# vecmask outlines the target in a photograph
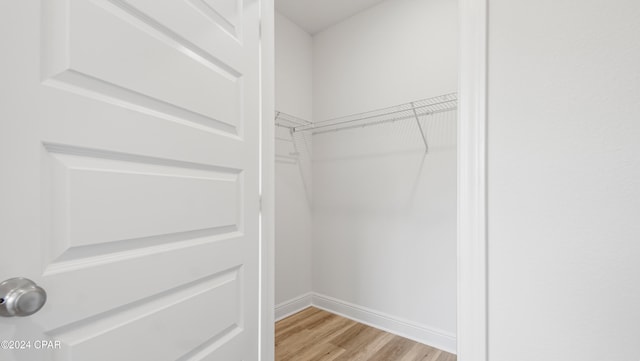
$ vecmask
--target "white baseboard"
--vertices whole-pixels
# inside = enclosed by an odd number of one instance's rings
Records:
[[[312,304],[312,298],[313,294],[310,292],[276,305],[275,310],[275,321],[278,321],[311,306]]]
[[[361,306],[316,293],[311,294],[311,305],[327,311],[382,330],[452,353],[456,354],[456,335],[413,322],[409,321]]]

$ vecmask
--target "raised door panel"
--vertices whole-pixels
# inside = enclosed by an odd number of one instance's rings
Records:
[[[238,136],[242,133],[245,76],[250,67],[255,66],[247,57],[250,53],[238,34],[231,35],[224,30],[230,20],[221,15],[213,18],[198,7],[189,4],[205,2],[193,0],[189,3],[181,1],[155,2],[140,0],[121,1],[111,0],[65,0],[45,4],[43,17],[44,39],[43,77],[51,83],[118,104],[123,103],[143,111],[191,123],[202,128]],[[239,19],[234,19],[237,29],[241,28]],[[210,12],[218,14],[209,5]],[[248,43],[255,46],[255,40]]]
[[[47,335],[62,343],[63,347],[54,352],[54,358],[62,360],[90,360],[94,361],[109,360],[188,360],[201,353],[212,354],[223,352],[226,343],[240,334],[243,328],[242,317],[240,279],[240,270],[235,268],[230,270],[183,285],[168,292],[157,294],[134,303],[49,331]],[[235,360],[242,360],[241,349],[236,348],[225,352],[233,352]],[[96,350],[108,350],[108,352],[96,352]],[[190,310],[198,310],[199,312],[187,312]]]

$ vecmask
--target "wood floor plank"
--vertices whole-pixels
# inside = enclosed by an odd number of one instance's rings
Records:
[[[298,313],[276,323],[276,361],[457,361],[455,355],[392,334],[313,307],[310,307]]]
[[[367,360],[372,361],[379,361],[400,360],[411,348],[414,342],[405,338],[399,336],[395,336],[386,344],[374,355]]]
[[[353,348],[366,341],[369,337],[371,332],[376,330],[368,326],[364,325],[360,323],[355,323],[340,335],[341,337],[332,339],[331,342],[337,346],[347,349],[348,348]]]
[[[355,324],[355,325],[338,337],[333,338],[330,342],[341,348],[345,349],[345,353],[336,359],[338,361],[344,361],[357,359],[366,350],[368,345],[372,344],[378,337],[384,333],[383,331],[358,323]]]
[[[297,333],[291,335],[286,339],[282,340],[280,343],[276,343],[275,352],[276,356],[276,360],[283,361],[288,360],[295,356],[301,349],[305,347],[306,341],[311,333],[311,330],[302,330]]]
[[[370,342],[359,349],[346,350],[346,352],[340,355],[335,361],[367,361],[373,355],[374,355],[385,345],[394,337],[394,335],[380,330],[378,336]]]
[[[327,340],[339,335],[353,326],[355,322],[338,316],[327,313],[330,317],[324,318],[326,322],[309,324],[310,326],[303,329],[276,344],[276,349],[281,349],[279,361],[302,360],[299,355],[305,353],[310,348],[318,344],[323,343],[330,344]],[[340,348],[332,344],[333,348]],[[332,355],[336,354],[334,351]]]
[[[423,344],[415,343],[408,353],[399,361],[434,361],[443,353],[439,350]]]
[[[301,330],[310,328],[321,323],[326,322],[333,317],[338,317],[327,312],[322,311],[320,312],[310,312],[302,316],[295,315],[291,316],[292,320],[284,319],[290,322],[284,325],[286,326],[280,330],[276,329],[276,346],[280,341],[282,339],[286,339],[291,335],[301,331]]]
[[[296,327],[300,328],[304,321],[311,318],[315,316],[323,316],[323,312],[318,309],[313,307],[309,307],[295,314],[281,320],[277,322],[276,332],[276,336],[285,332],[286,332],[292,328]]]
[[[330,343],[316,343],[310,347],[306,348],[299,353],[298,352],[292,360],[334,361],[338,357],[345,352],[345,350]]]
[[[448,353],[444,353],[444,351],[438,358],[436,361],[456,361],[456,356]]]

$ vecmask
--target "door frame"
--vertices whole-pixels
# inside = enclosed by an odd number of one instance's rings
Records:
[[[275,7],[274,0],[260,0],[260,95],[261,106],[260,133],[260,261],[259,268],[260,272],[259,331],[259,361],[275,361],[275,275],[274,271],[275,255],[275,129],[273,117],[275,113]]]
[[[488,44],[488,0],[459,0],[459,108],[457,133],[458,145],[458,188],[457,263],[458,274],[457,285],[457,352],[459,361],[488,361],[488,269],[487,180],[487,146]]]
[[[488,253],[487,200],[487,141],[488,7],[488,0],[459,0],[459,102],[457,136],[458,144],[457,231],[457,361],[488,361]],[[273,123],[274,103],[274,0],[261,0],[261,147],[261,181],[260,302],[260,361],[274,361],[274,238],[274,127]]]

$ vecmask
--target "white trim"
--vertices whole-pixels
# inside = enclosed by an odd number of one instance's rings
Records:
[[[299,312],[311,306],[312,304],[312,292],[307,293],[279,304],[275,308],[275,320],[276,322],[282,319]]]
[[[316,307],[327,311],[394,334],[452,353],[456,353],[456,335],[431,327],[406,320],[381,312],[324,295],[313,293],[312,300],[312,305]]]
[[[274,191],[275,175],[275,134],[273,116],[275,109],[274,99],[275,95],[274,80],[275,75],[274,58],[275,47],[274,22],[274,0],[260,0],[260,99],[261,113],[260,126],[261,130],[260,139],[260,246],[259,258],[260,266],[259,272],[260,278],[259,307],[258,352],[260,361],[275,361],[274,301],[274,287],[275,283],[274,268],[275,254],[274,250],[275,230],[274,216],[275,212],[275,196]]]
[[[487,24],[488,0],[460,0],[459,90],[458,161],[458,295],[457,348],[459,361],[488,361],[488,321],[487,308],[488,304],[487,239],[487,73],[487,53],[488,37]]]
[[[488,322],[487,307],[488,303],[487,254],[487,138],[487,24],[488,0],[459,0],[460,19],[459,72],[458,180],[458,305],[457,338],[457,352],[459,361],[488,361]],[[263,236],[269,251],[262,250],[262,334],[262,361],[271,361],[273,350],[266,336],[270,331],[273,338],[273,314],[269,315],[269,310],[273,310],[273,224],[273,194],[271,190],[263,196],[263,206],[271,211],[268,228],[263,225]],[[383,325],[390,324],[411,329],[414,325],[376,312],[318,295],[312,295],[312,304],[318,307],[394,333],[402,333]],[[272,41],[273,0],[263,0],[263,14],[272,12],[268,23],[263,22],[263,37],[268,29]],[[273,73],[262,88],[273,92]],[[263,181],[272,186],[272,180],[266,178],[274,173],[263,172]],[[273,107],[272,103],[267,106],[263,105],[263,115],[274,114],[266,108]],[[268,65],[263,63],[263,70],[272,71],[273,61]],[[269,163],[265,152],[263,148],[263,164]],[[428,333],[430,329],[420,326],[416,329],[422,329]],[[437,347],[436,342],[425,342]],[[269,101],[274,101],[272,92]],[[263,132],[263,141],[268,135]],[[438,336],[437,330],[433,335]]]

